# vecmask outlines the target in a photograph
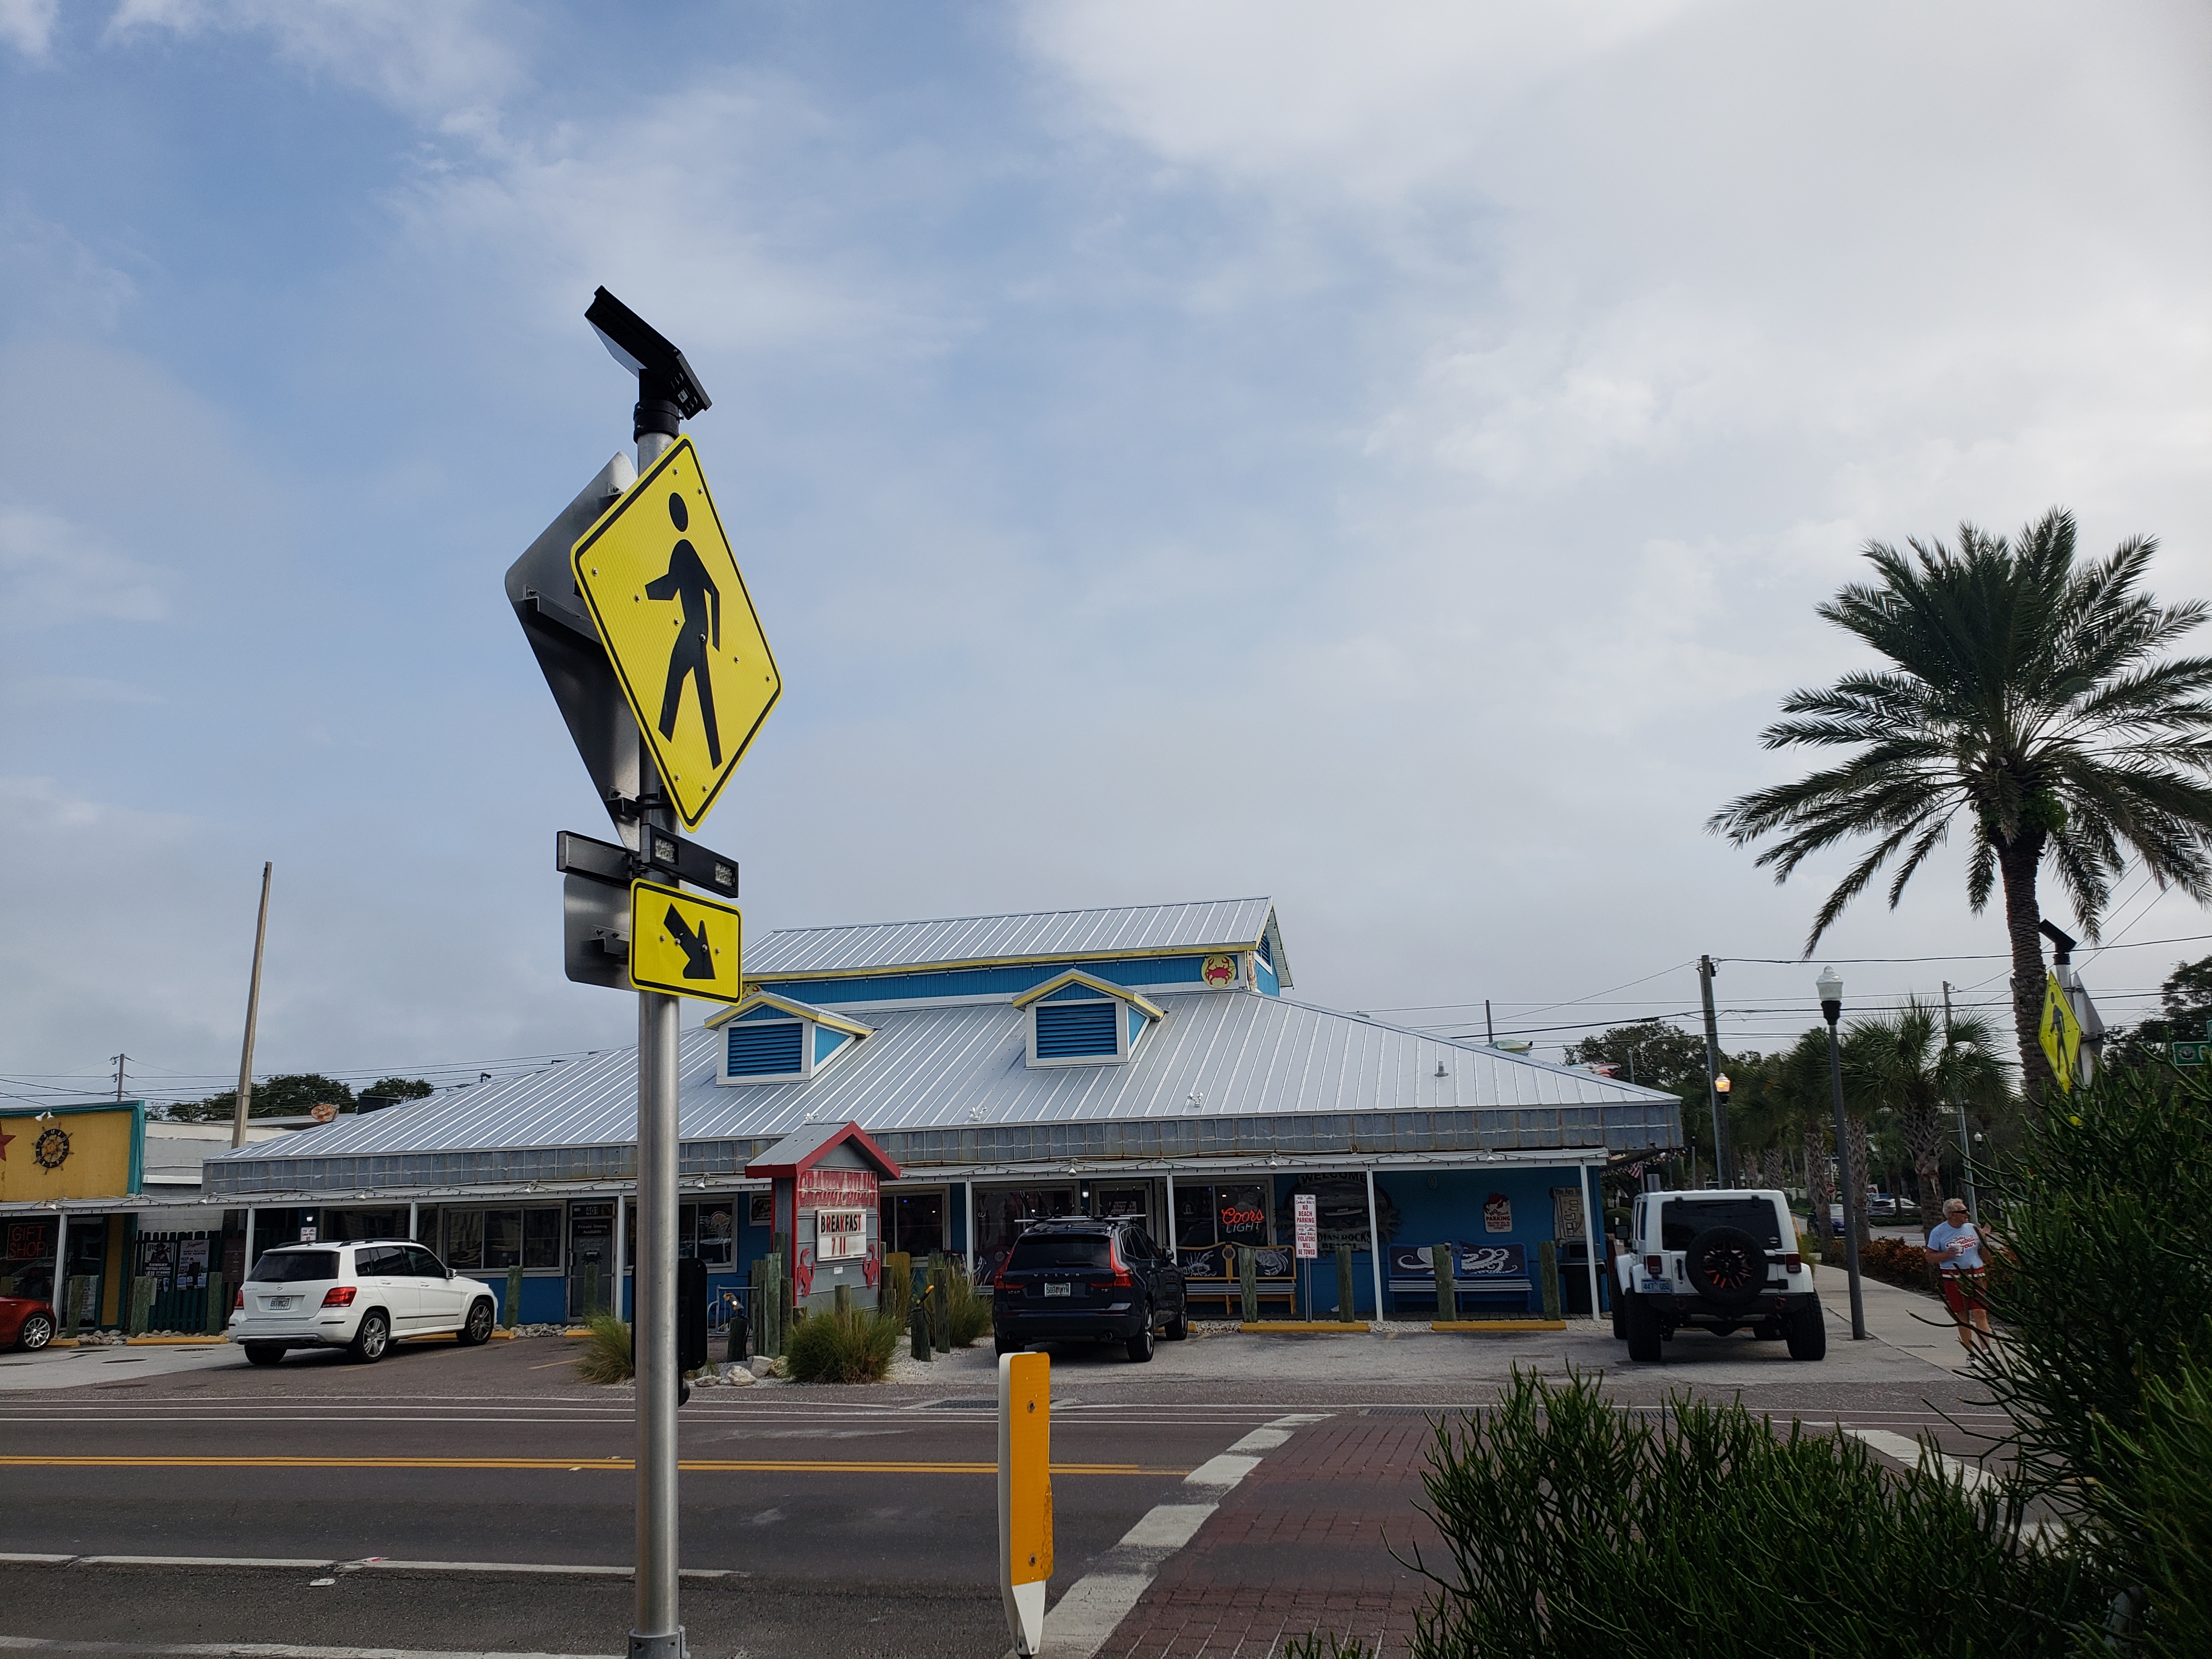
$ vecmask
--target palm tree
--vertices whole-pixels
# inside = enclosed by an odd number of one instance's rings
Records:
[[[1897,1112],[1913,1164],[1924,1231],[1940,1215],[1942,1156],[1957,1105],[1987,1107],[2002,1104],[2007,1097],[2006,1078],[1994,1051],[1991,1023],[1977,1014],[1950,1021],[1948,1034],[1939,1009],[1909,996],[1904,1006],[1892,1014],[1854,1022],[1843,1045],[1843,1062],[1848,1096],[1868,1106]]]
[[[2013,966],[2012,997],[2024,1085],[2039,1094],[2051,1079],[2037,1037],[2045,988],[2037,881],[2047,860],[2089,940],[2095,941],[2112,886],[2130,855],[2158,882],[2212,900],[2212,658],[2156,659],[2208,615],[2201,601],[2164,606],[2137,589],[2157,544],[2141,536],[2076,567],[2073,517],[2057,508],[2022,532],[2015,546],[1962,524],[1957,550],[1911,541],[1911,557],[1879,543],[1864,550],[1879,581],[1846,586],[1818,613],[1870,645],[1893,665],[1849,674],[1829,688],[1791,692],[1764,746],[1855,746],[1858,751],[1826,770],[1737,798],[1708,823],[1739,847],[1776,836],[1757,861],[1784,881],[1808,856],[1856,836],[1876,838],[1820,908],[1805,945],[1808,957],[1839,913],[1898,854],[1887,893],[1893,909],[1912,875],[1961,819],[1971,839],[1966,896],[1978,915],[2001,878]]]
[[[1806,1170],[1811,1231],[1824,1244],[1830,1236],[1831,1188],[1826,1162],[1832,1148],[1828,1036],[1824,1027],[1806,1031],[1794,1045],[1776,1058],[1769,1090],[1779,1112],[1798,1135]]]

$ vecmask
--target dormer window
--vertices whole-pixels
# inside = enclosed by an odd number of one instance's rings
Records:
[[[1164,1017],[1160,1009],[1144,997],[1090,975],[1072,969],[1014,999],[1014,1006],[1027,1013],[1028,1064],[1033,1067],[1123,1063],[1131,1058],[1147,1024]]]
[[[868,1027],[798,1000],[758,991],[743,1003],[708,1019],[708,1027],[720,1030],[716,1082],[723,1085],[809,1081],[872,1033]]]

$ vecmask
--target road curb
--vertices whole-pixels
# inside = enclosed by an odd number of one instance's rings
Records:
[[[1265,1321],[1240,1322],[1239,1332],[1267,1334],[1366,1334],[1371,1329],[1370,1321]]]

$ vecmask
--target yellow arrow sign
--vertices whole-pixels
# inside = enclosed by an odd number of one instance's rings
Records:
[[[688,437],[678,440],[572,549],[574,576],[672,803],[686,829],[700,825],[781,693],[780,676]]]
[[[2046,996],[2039,1026],[2039,1042],[2062,1091],[2069,1093],[2075,1081],[2082,1031],[2069,1001],[2056,975],[2046,972]]]
[[[629,977],[635,988],[732,1003],[741,1001],[742,917],[738,908],[651,882],[633,881]]]

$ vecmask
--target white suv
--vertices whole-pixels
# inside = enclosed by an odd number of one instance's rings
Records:
[[[1746,1325],[1761,1340],[1785,1340],[1793,1359],[1818,1361],[1826,1355],[1826,1326],[1808,1265],[1799,1254],[1793,1218],[1784,1194],[1769,1188],[1640,1193],[1632,1212],[1630,1237],[1614,1261],[1614,1334],[1626,1340],[1630,1359],[1648,1363],[1661,1359],[1661,1344],[1686,1326],[1726,1335]]]
[[[495,1310],[489,1288],[479,1280],[457,1276],[423,1246],[404,1239],[279,1247],[260,1256],[241,1287],[228,1328],[228,1340],[243,1346],[251,1363],[266,1365],[278,1364],[288,1347],[344,1346],[356,1361],[372,1363],[382,1358],[394,1340],[425,1334],[452,1334],[467,1346],[486,1342],[495,1326]]]

